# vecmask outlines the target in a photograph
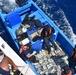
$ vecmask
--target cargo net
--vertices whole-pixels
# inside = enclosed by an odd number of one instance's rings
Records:
[[[52,53],[48,54],[47,50],[41,50],[36,56],[39,61],[39,63],[35,63],[34,65],[36,69],[39,74],[40,75],[51,75],[49,74],[54,75],[61,75],[62,68],[67,65],[68,65],[68,55],[64,53],[60,47],[58,45],[58,49],[56,50],[55,51],[53,47],[51,48],[51,52]]]

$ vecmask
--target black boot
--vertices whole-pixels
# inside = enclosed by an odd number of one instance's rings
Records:
[[[48,50],[48,54],[50,54],[51,50],[51,48],[49,47],[46,49]]]
[[[19,70],[18,71],[17,69],[14,73],[14,75],[20,75],[18,74],[23,75]]]

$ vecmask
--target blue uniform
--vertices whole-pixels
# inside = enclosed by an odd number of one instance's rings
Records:
[[[36,61],[36,57],[34,55],[29,58],[26,57],[26,55],[34,53],[33,52],[33,51],[30,47],[30,49],[22,51],[22,53],[21,54],[23,59],[26,60],[27,59],[31,62],[35,63]]]
[[[33,50],[31,49],[27,49],[29,50],[23,50],[21,54],[22,56],[23,57],[24,57],[28,54],[32,54],[33,52]]]
[[[6,71],[1,68],[0,69],[0,74],[5,75],[11,75],[10,72],[11,71]]]

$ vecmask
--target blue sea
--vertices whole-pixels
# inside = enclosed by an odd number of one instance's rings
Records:
[[[48,17],[50,17],[53,21],[65,34],[71,41],[73,41],[74,44],[76,44],[75,40],[76,42],[76,0],[32,0],[48,15]],[[9,39],[10,37],[7,32],[3,26],[0,26],[0,36],[2,36],[5,40],[7,42],[12,46],[14,44],[11,44],[11,39]]]
[[[73,41],[74,44],[76,44],[75,40],[76,42],[76,0],[34,0],[39,7],[50,17],[53,21],[65,34],[71,41]]]

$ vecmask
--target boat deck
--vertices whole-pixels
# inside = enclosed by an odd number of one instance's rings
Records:
[[[46,49],[45,51],[45,49],[40,51],[36,56],[39,61],[39,63],[34,64],[38,73],[40,74],[38,75],[45,75],[43,74],[48,75],[48,73],[51,73],[53,75],[61,75],[62,68],[67,65],[68,65],[68,59],[67,61],[68,57],[68,55],[64,53],[66,52],[63,52],[61,48],[60,49],[59,45],[57,50],[54,50],[53,46],[51,49],[51,53],[49,55]]]
[[[53,47],[51,47],[51,51],[49,55],[48,52],[46,48],[44,49],[39,50],[39,52],[35,55],[38,61],[39,60],[39,62],[38,63],[33,63],[33,64],[35,67],[39,75],[44,75],[45,74],[45,75],[48,75],[48,73],[51,73],[52,75],[61,75],[61,71],[62,71],[62,69],[64,66],[68,65],[68,60],[67,59],[68,59],[68,55],[61,49],[61,47],[56,43],[57,46],[57,50],[54,50],[54,48]],[[38,40],[40,39],[41,32],[43,28],[38,29],[37,31],[33,32],[31,34],[29,34],[31,32],[31,30],[28,31],[27,33],[28,33],[28,34],[33,43],[35,43]],[[41,43],[37,44],[37,47],[40,47],[41,45],[38,44],[41,44]],[[27,27],[24,28],[27,28],[28,27],[28,25],[26,25]],[[36,46],[35,44],[34,44],[34,47]],[[39,45],[39,46],[38,46]]]
[[[32,2],[29,3],[25,6],[21,7],[15,11],[9,14],[5,15],[1,14],[1,18],[2,24],[3,26],[3,23],[11,37],[14,43],[18,49],[19,51],[19,44],[23,44],[21,43],[25,44],[26,39],[24,36],[24,38],[20,38],[20,43],[18,40],[19,37],[16,37],[16,31],[20,26],[22,22],[25,17],[26,13],[30,13],[29,17],[31,17],[35,15],[35,20],[39,19],[41,22],[43,27],[44,26],[47,24],[48,24],[54,27],[56,35],[53,35],[53,38],[54,40],[59,42],[67,52],[70,55],[73,48],[73,45],[72,44],[67,38],[59,29],[53,22],[53,21],[48,18],[46,14],[45,16],[45,13],[41,10]],[[61,75],[61,71],[64,66],[67,65],[68,65],[68,56],[61,48],[57,43],[58,49],[56,50],[55,51],[53,47],[51,47],[51,52],[49,55],[46,49],[42,49],[42,41],[40,37],[40,32],[41,34],[42,29],[37,30],[39,29],[35,26],[35,27],[31,25],[25,25],[23,25],[27,27],[23,27],[22,31],[21,29],[21,33],[26,31],[23,30],[27,30],[28,36],[30,37],[26,37],[29,38],[32,44],[34,49],[37,48],[35,49],[40,50],[39,53],[36,54],[36,57],[39,61],[39,63],[32,63],[35,67],[37,71],[39,74],[40,75],[48,75],[48,73],[51,73],[53,75]],[[29,26],[33,27],[32,31]],[[35,75],[31,73],[31,74],[28,75]],[[17,65],[19,63],[18,61]],[[17,51],[16,49],[15,51]],[[11,55],[13,55],[12,53]],[[70,51],[67,51],[68,50]],[[9,52],[8,53],[9,55]]]

